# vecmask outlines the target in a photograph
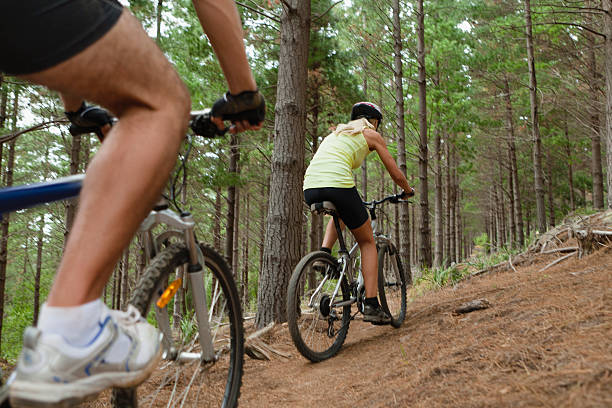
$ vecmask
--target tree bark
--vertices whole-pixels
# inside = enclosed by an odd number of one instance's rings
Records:
[[[215,189],[215,203],[214,207],[215,213],[213,225],[213,241],[215,250],[220,251],[221,249],[221,228],[222,206],[222,197],[220,188],[217,186]]]
[[[612,210],[612,0],[603,0],[604,13],[603,17],[604,21],[603,24],[605,32],[605,41],[604,45],[605,51],[605,67],[606,89],[606,129],[605,133],[607,148],[607,188],[608,208]]]
[[[548,195],[549,215],[549,226],[554,227],[556,223],[555,219],[554,196],[553,183],[552,178],[553,174],[552,169],[553,165],[551,157],[550,152],[548,152],[547,157],[547,166],[548,170],[547,179],[547,187],[548,185],[547,191]]]
[[[243,262],[241,284],[242,302],[244,310],[248,310],[249,304],[249,257],[249,247],[250,239],[249,241],[250,229],[250,216],[248,216],[250,213],[250,194],[246,190],[246,200],[245,198],[246,212],[245,222],[246,224],[244,229],[243,256]]]
[[[446,262],[450,264],[452,256],[451,255],[451,225],[452,227],[451,212],[452,203],[451,194],[451,159],[450,161],[451,149],[450,138],[448,134],[445,140],[445,156],[446,160],[445,173],[445,213],[447,222],[445,228],[445,239],[444,250]]]
[[[280,50],[278,69],[277,99],[275,109],[275,140],[271,166],[268,219],[265,237],[265,246],[260,282],[259,280],[256,326],[261,328],[273,321],[283,323],[286,319],[286,291],[290,274],[300,257],[303,206],[302,189],[304,165],[304,143],[305,139],[307,64],[310,28],[311,8],[310,1],[292,0],[284,0],[282,4]]]
[[[72,175],[76,174],[80,171],[81,163],[81,147],[82,135],[76,135],[72,137],[72,142],[70,152],[70,174]],[[78,203],[78,198],[74,198],[65,201],[65,220],[64,247],[66,243],[76,215]]]
[[[591,168],[593,188],[593,207],[599,209],[604,209],[603,177],[601,147],[600,105],[599,98],[601,73],[598,70],[595,52],[595,34],[585,30],[585,35],[587,42],[587,51],[588,76],[590,99],[590,120],[591,152]],[[587,7],[597,7],[592,1],[587,1]],[[587,21],[592,26],[593,20],[587,13]]]
[[[402,49],[399,0],[393,0],[392,4],[393,12],[393,28],[394,50],[394,77],[395,103],[397,134],[397,145],[398,155],[397,160],[398,166],[405,176],[407,173],[407,166],[405,142],[405,126],[404,107],[403,84]],[[410,244],[410,226],[409,207],[407,203],[398,204],[399,210],[399,226],[400,256],[407,265],[411,265]]]
[[[526,41],[528,58],[531,117],[533,144],[535,192],[537,229],[541,232],[546,231],[546,215],[544,197],[544,188],[542,164],[542,151],[539,127],[539,119],[537,95],[537,84],[535,66],[535,61],[533,43],[531,8],[530,0],[525,0]]]
[[[565,146],[565,151],[567,158],[568,180],[569,197],[570,201],[570,207],[572,211],[576,211],[575,196],[574,191],[573,168],[572,152],[571,143],[569,136],[568,123],[567,125],[567,118],[564,122],[564,128],[566,141]]]
[[[0,223],[0,353],[2,348],[2,342],[1,344],[3,326],[4,310],[5,288],[8,256],[7,251],[8,247],[9,229],[9,214],[3,214]],[[8,154],[6,168],[4,175],[4,186],[9,187],[13,185],[13,173],[15,157],[15,147],[16,139],[12,139],[9,143]],[[12,122],[13,122],[13,131],[17,131],[17,120],[19,108],[19,88],[16,88],[14,94]]]
[[[227,205],[228,210],[226,220],[225,255],[229,263],[230,268],[234,274],[233,262],[235,233],[234,231],[235,221],[235,209],[237,189],[236,184],[238,175],[237,168],[239,158],[238,141],[236,134],[232,134],[230,140],[230,157],[228,173],[232,177],[230,185],[227,190]]]
[[[44,228],[45,226],[44,215],[41,215],[37,240],[37,251],[36,264],[35,277],[34,288],[33,311],[33,326],[36,326],[38,320],[40,305],[40,283],[42,268],[43,249],[44,239]]]
[[[508,131],[508,139],[512,182],[513,188],[513,206],[516,225],[516,237],[519,247],[523,246],[525,241],[521,194],[518,173],[517,159],[516,154],[516,139],[514,123],[514,115],[512,106],[511,95],[508,78],[504,77],[504,82],[506,109],[506,120]]]
[[[425,40],[425,30],[424,19],[423,0],[417,0],[417,36],[418,38],[417,45],[418,79],[419,97],[419,131],[420,135],[419,152],[419,175],[420,223],[419,246],[420,250],[419,259],[419,264],[422,266],[431,267],[432,263],[431,244],[431,233],[429,223],[428,160],[427,110],[426,91]]]

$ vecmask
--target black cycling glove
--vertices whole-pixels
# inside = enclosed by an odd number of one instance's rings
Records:
[[[257,90],[255,91],[244,91],[236,95],[232,95],[229,91],[221,98],[214,103],[210,114],[215,117],[219,117],[223,120],[228,120],[233,122],[243,120],[248,120],[251,125],[256,125],[263,121],[265,117],[265,101],[263,95]]]
[[[112,125],[113,121],[113,117],[104,109],[94,106],[88,106],[84,101],[76,112],[65,112],[65,114],[71,123],[69,130],[72,135],[76,135],[95,132],[101,142],[104,137],[101,130],[102,127],[108,124]]]

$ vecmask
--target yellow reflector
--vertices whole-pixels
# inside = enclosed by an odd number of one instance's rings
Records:
[[[156,303],[159,308],[164,308],[179,289],[182,283],[182,279],[178,277],[178,279],[169,284],[169,286],[165,290]]]

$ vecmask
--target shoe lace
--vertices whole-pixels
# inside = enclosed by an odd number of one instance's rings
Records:
[[[134,306],[130,304],[127,309],[127,311],[113,311],[114,318],[116,319],[117,323],[128,326],[129,325],[133,325],[137,323],[143,319],[138,309]]]

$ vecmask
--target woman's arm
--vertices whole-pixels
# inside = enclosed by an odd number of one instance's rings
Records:
[[[397,165],[394,159],[388,149],[385,141],[379,133],[370,129],[364,129],[363,134],[370,149],[374,149],[377,153],[394,182],[407,193],[411,193],[415,191],[410,186],[406,178]]]

